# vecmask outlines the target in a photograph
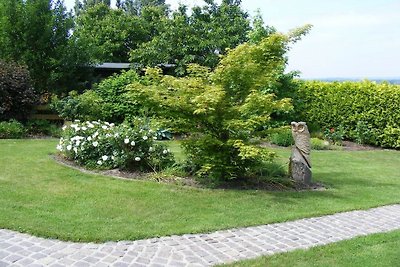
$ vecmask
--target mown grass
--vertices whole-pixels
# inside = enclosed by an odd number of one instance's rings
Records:
[[[165,235],[203,232],[234,227],[256,225],[333,213],[346,210],[363,209],[386,204],[400,203],[400,175],[398,171],[400,164],[400,153],[396,151],[366,151],[362,152],[330,151],[312,152],[314,179],[329,186],[327,191],[289,192],[269,192],[258,190],[218,190],[190,188],[147,181],[125,181],[97,175],[85,174],[57,163],[48,155],[55,152],[56,140],[0,140],[0,227],[34,234],[40,236],[57,238],[65,240],[82,241],[131,240]],[[276,149],[283,163],[289,157],[290,151],[286,149]]]
[[[297,250],[292,252],[279,254],[268,257],[260,257],[256,259],[237,262],[233,264],[221,265],[227,267],[317,267],[324,267],[328,266],[345,267],[391,267],[400,266],[400,231],[393,231],[393,232],[382,234],[376,234],[364,237],[361,237],[320,247],[315,247],[308,250]]]

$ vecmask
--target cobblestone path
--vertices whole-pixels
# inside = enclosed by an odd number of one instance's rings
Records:
[[[66,242],[40,238],[7,230],[0,229],[0,267],[5,266],[112,266],[208,266],[287,251],[321,245],[348,239],[358,236],[384,232],[400,229],[400,204],[359,211],[345,212],[332,215],[253,227],[241,228],[219,231],[207,234],[190,234],[134,241],[108,242],[103,244]]]

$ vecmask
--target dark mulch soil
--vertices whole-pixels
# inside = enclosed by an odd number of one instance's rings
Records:
[[[261,180],[248,178],[244,179],[238,179],[216,185],[204,183],[200,183],[192,177],[187,177],[165,176],[140,172],[125,171],[117,169],[107,170],[89,170],[58,154],[51,156],[54,160],[61,164],[88,174],[98,174],[119,179],[132,180],[155,181],[160,183],[175,184],[175,185],[188,186],[198,188],[208,188],[238,190],[252,190],[275,191],[292,191],[315,190],[325,190],[326,188],[323,184],[317,183],[313,183],[309,185],[294,182],[288,179],[282,178],[277,178],[273,180]]]
[[[162,183],[174,184],[186,186],[197,187],[201,187],[197,181],[190,177],[180,177],[172,176],[165,177],[167,176],[156,175],[153,173],[146,173],[135,171],[137,172],[131,171],[126,171],[118,169],[104,170],[89,170],[79,165],[73,161],[69,160],[62,156],[58,154],[50,156],[59,163],[80,171],[84,173],[93,174],[98,174],[115,178],[119,179],[132,180],[137,180],[154,181]]]

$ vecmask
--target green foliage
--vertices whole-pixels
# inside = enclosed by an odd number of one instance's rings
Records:
[[[113,122],[121,122],[130,117],[137,115],[143,115],[144,111],[143,106],[140,102],[135,101],[131,101],[127,99],[125,94],[127,91],[126,86],[134,82],[137,82],[140,78],[134,70],[131,70],[105,79],[98,84],[94,86],[94,92],[101,98],[103,102],[102,107],[102,112],[106,115],[101,119]]]
[[[341,145],[345,135],[344,130],[342,126],[340,126],[336,128],[334,127],[332,127],[328,129],[325,129],[324,133],[324,137],[331,143],[335,145]]]
[[[7,63],[0,60],[0,121],[12,119],[22,120],[26,119],[32,108],[32,106],[38,98],[32,87],[29,73],[26,67],[24,66],[13,63]]]
[[[363,121],[358,121],[355,129],[354,132],[355,141],[360,144],[376,144],[377,142],[376,138],[377,138],[376,134],[376,130],[373,129],[367,122]]]
[[[26,1],[19,0],[17,1],[2,1],[0,8],[0,58],[23,63],[27,65],[35,88],[39,92],[57,92],[65,90],[69,90],[77,85],[79,79],[86,74],[82,69],[82,66],[86,65],[88,61],[84,47],[81,47],[75,38],[71,35],[73,24],[72,15],[67,12],[62,0],[48,0]]]
[[[64,127],[64,132],[57,147],[66,157],[90,168],[96,168],[109,169],[118,167],[123,169],[147,171],[149,170],[156,171],[173,164],[173,156],[167,148],[162,144],[154,142],[155,136],[155,132],[144,127],[136,126],[129,126],[122,124],[116,127],[113,123],[95,121],[82,123],[76,121],[68,126]]]
[[[269,138],[271,143],[274,144],[281,146],[287,147],[293,145],[294,143],[293,137],[292,136],[291,129],[287,127],[283,127],[275,130],[271,133],[270,134]]]
[[[26,125],[26,128],[29,135],[35,135],[33,136],[40,135],[56,137],[60,137],[62,132],[61,131],[61,127],[47,120],[37,119],[33,119],[35,120],[29,120]]]
[[[149,7],[155,7],[159,8],[165,12],[163,13],[167,13],[168,7],[165,3],[165,0],[117,0],[117,1],[116,5],[127,13],[131,15],[141,15],[144,9],[148,8]]]
[[[326,150],[330,149],[330,145],[328,141],[319,139],[320,138],[312,138],[310,139],[311,145],[311,149],[316,150]]]
[[[289,98],[277,99],[271,88],[277,91],[281,90],[279,79],[283,75],[287,60],[285,56],[290,38],[282,34],[275,33],[256,44],[245,43],[229,51],[222,59],[214,71],[198,65],[189,65],[187,70],[188,76],[180,78],[169,76],[161,76],[161,69],[148,69],[143,81],[134,83],[128,86],[128,97],[148,107],[152,107],[150,111],[165,119],[178,120],[183,128],[192,133],[191,139],[184,146],[188,156],[189,166],[198,176],[205,177],[214,182],[246,177],[251,174],[266,161],[273,160],[274,154],[250,144],[249,139],[257,129],[269,123],[273,112],[289,112],[292,108]]]
[[[19,122],[14,120],[10,120],[9,122],[4,122],[6,121],[0,122],[0,139],[14,139],[23,138],[25,135],[25,129],[23,125]]]
[[[143,42],[148,39],[148,34],[144,20],[136,16],[132,16],[119,9],[113,9],[106,5],[102,4],[98,4],[80,13],[76,20],[76,26],[74,30],[74,37],[78,40],[81,45],[86,47],[91,61],[98,62],[128,62],[128,54],[131,49],[136,49],[139,43]]]
[[[181,5],[178,10],[173,13],[171,18],[165,16],[160,18],[155,28],[159,33],[149,41],[144,43],[130,52],[131,62],[142,64],[144,66],[154,66],[167,63],[176,65],[175,73],[179,75],[186,75],[186,68],[189,63],[194,63],[213,68],[216,66],[219,60],[220,54],[225,54],[227,48],[232,48],[247,40],[247,33],[250,28],[249,24],[248,15],[240,7],[240,1],[223,1],[219,6],[213,1],[207,1],[205,6],[201,7],[195,6],[189,16],[187,13],[187,8]]]
[[[336,126],[341,125],[345,134],[344,138],[368,144],[396,148],[400,148],[400,138],[398,134],[400,127],[400,86],[385,83],[379,84],[367,81],[359,82],[335,82],[331,83],[323,82],[310,81],[308,82],[303,82],[299,88],[295,100],[295,109],[300,116],[302,120],[318,125],[322,129],[329,129]]]
[[[71,91],[67,97],[60,99],[56,96],[53,97],[50,105],[52,110],[56,111],[60,117],[66,120],[97,120],[102,119],[106,117],[105,112],[107,112],[103,109],[104,101],[95,91],[89,90],[80,95],[75,91]]]
[[[260,10],[257,10],[256,16],[254,17],[252,25],[252,30],[249,32],[248,37],[249,41],[253,43],[258,43],[263,39],[270,35],[271,34],[276,33],[276,29],[273,27],[269,26],[265,26],[264,23]]]
[[[86,90],[83,94],[79,94],[75,91],[71,91],[68,96],[60,99],[57,96],[53,97],[51,106],[59,115],[61,117],[67,120],[73,120],[77,119],[82,120],[102,120],[116,123],[120,123],[126,120],[130,120],[137,116],[141,116],[146,115],[146,107],[143,106],[141,102],[133,101],[125,96],[126,91],[127,93],[126,87],[131,83],[138,81],[140,78],[136,72],[132,70],[120,74],[116,74],[108,78],[93,86],[93,90]]]

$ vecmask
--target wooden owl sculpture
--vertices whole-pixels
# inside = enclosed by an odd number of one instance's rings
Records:
[[[289,170],[292,178],[298,181],[308,184],[311,182],[311,163],[310,154],[311,150],[310,135],[308,128],[305,122],[292,122],[291,124],[292,134],[295,144],[292,149],[292,154],[290,159]]]
[[[291,125],[292,131],[292,135],[295,142],[295,146],[299,151],[305,162],[310,169],[311,167],[310,153],[311,149],[310,138],[310,134],[308,130],[308,128],[305,122],[292,122]]]

